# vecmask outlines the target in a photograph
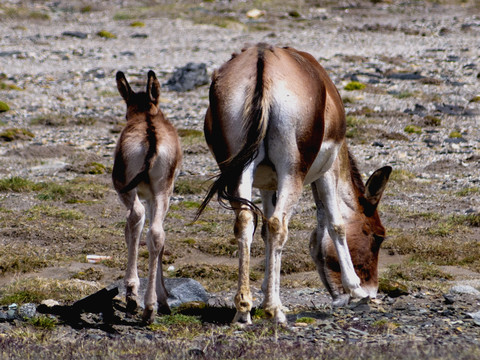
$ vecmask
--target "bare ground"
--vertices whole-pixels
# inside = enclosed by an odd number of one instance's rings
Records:
[[[85,2],[6,2],[0,6],[2,16],[0,48],[0,100],[10,104],[10,111],[0,113],[0,133],[13,129],[29,129],[34,137],[24,133],[0,144],[0,224],[0,294],[6,306],[10,295],[32,290],[27,280],[87,281],[90,293],[123,277],[126,253],[122,235],[125,213],[109,183],[113,149],[124,119],[124,106],[115,90],[114,73],[123,69],[136,88],[144,87],[147,69],[155,69],[163,84],[175,69],[189,62],[205,62],[210,72],[246,44],[260,41],[293,46],[311,53],[324,65],[342,94],[348,115],[350,147],[366,177],[377,167],[390,164],[395,170],[381,208],[383,221],[389,234],[380,256],[380,270],[385,283],[407,289],[408,294],[396,298],[387,285],[376,302],[334,311],[308,256],[308,238],[315,225],[313,202],[307,186],[291,224],[291,234],[285,250],[282,301],[290,309],[288,327],[280,328],[258,315],[253,326],[247,329],[229,328],[237,260],[230,213],[213,204],[199,223],[192,223],[194,213],[206,190],[205,181],[217,170],[201,136],[204,112],[208,104],[208,85],[181,94],[163,88],[162,109],[181,133],[185,159],[166,224],[168,242],[164,264],[168,277],[194,277],[213,295],[208,308],[193,313],[202,320],[198,323],[184,323],[176,317],[171,324],[158,317],[157,327],[141,327],[138,319],[124,320],[119,300],[117,321],[105,326],[97,315],[86,315],[82,329],[60,324],[47,331],[20,321],[1,323],[0,352],[4,358],[100,357],[215,358],[337,358],[341,357],[396,358],[478,358],[480,328],[470,314],[480,311],[479,295],[450,291],[456,285],[468,285],[480,290],[480,232],[478,222],[480,191],[480,136],[479,125],[480,29],[479,6],[474,2],[369,2],[272,2],[262,18],[247,19],[248,5],[223,2],[145,2],[142,7],[136,3],[114,1],[96,6]],[[252,278],[256,307],[263,300],[259,289],[262,278],[262,241],[258,237],[253,245]],[[99,264],[86,263],[86,254],[111,255],[112,259]],[[367,85],[363,90],[347,91],[343,87],[354,80]],[[58,299],[68,304],[84,295],[80,290],[69,297],[58,294]],[[145,276],[147,247],[141,245],[141,274]],[[16,189],[10,180],[15,176],[31,183]],[[117,37],[108,40],[97,35],[100,30],[108,30]],[[140,20],[145,27],[130,26]]]

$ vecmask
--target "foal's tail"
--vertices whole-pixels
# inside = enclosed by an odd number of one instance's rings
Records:
[[[149,185],[150,181],[150,177],[149,173],[153,163],[157,157],[157,145],[156,130],[150,115],[147,115],[147,127],[146,142],[148,143],[148,147],[145,156],[144,162],[142,167],[139,171],[128,184],[121,188],[119,192],[123,194],[128,192],[136,188],[139,184],[143,182]],[[122,156],[122,152],[118,152],[115,159],[113,173],[114,175],[118,169],[114,168],[119,164],[124,164],[123,159],[117,158]]]
[[[270,50],[269,45],[263,44],[258,44],[258,54],[256,68],[256,78],[254,90],[246,95],[243,114],[243,137],[237,141],[244,144],[238,153],[219,164],[221,172],[211,186],[196,215],[195,220],[199,217],[214,195],[217,194],[220,204],[227,208],[232,208],[226,204],[226,201],[238,202],[250,208],[254,214],[255,225],[259,216],[263,217],[263,213],[257,206],[247,199],[236,197],[232,193],[236,188],[241,175],[256,157],[260,146],[266,135],[268,127],[270,108],[269,100],[265,93],[264,71],[265,63],[265,52]],[[216,117],[216,109],[211,105],[217,103],[213,90],[215,85],[215,77],[210,88],[210,100],[212,116]]]

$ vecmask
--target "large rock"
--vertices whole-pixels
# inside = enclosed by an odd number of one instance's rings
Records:
[[[206,63],[193,63],[191,62],[184,66],[175,70],[172,76],[165,84],[168,89],[173,91],[182,92],[192,90],[197,87],[204,85],[209,83],[209,77],[207,73]]]
[[[164,280],[166,288],[169,294],[167,301],[170,307],[177,307],[184,303],[196,301],[207,302],[210,297],[201,284],[195,280],[187,278],[165,278]],[[148,279],[146,278],[140,278],[139,297],[139,302],[141,307],[144,307],[144,297]],[[117,286],[121,297],[125,297],[125,287],[122,279],[121,280],[111,285],[111,287]]]

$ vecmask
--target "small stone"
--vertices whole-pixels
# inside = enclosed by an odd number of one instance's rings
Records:
[[[480,326],[480,311],[479,311],[475,313],[468,313],[466,314],[473,318],[474,322],[476,325]]]
[[[82,39],[86,39],[88,35],[86,33],[75,31],[66,31],[61,34],[64,36],[74,37],[77,38]]]
[[[453,286],[450,290],[450,293],[455,294],[468,294],[473,295],[480,296],[480,291],[479,291],[473,287],[468,285],[455,285],[457,286]]]
[[[444,300],[445,298],[445,303],[448,304],[453,304],[455,302],[455,298],[454,295],[450,294],[443,294]]]
[[[33,318],[36,314],[36,305],[32,303],[28,303],[21,305],[18,310],[18,314],[21,318],[26,319]]]
[[[43,305],[48,306],[46,307],[51,307],[60,305],[61,304],[57,301],[52,299],[46,299],[48,300],[44,300],[40,303]]]

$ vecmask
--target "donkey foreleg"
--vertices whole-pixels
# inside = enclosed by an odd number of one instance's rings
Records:
[[[313,193],[322,203],[324,207],[327,220],[327,230],[334,244],[340,264],[341,278],[343,286],[346,292],[355,298],[364,298],[369,295],[360,287],[360,279],[355,272],[348,247],[346,236],[346,229],[338,204],[336,181],[331,173],[327,172],[323,177],[311,184]]]

